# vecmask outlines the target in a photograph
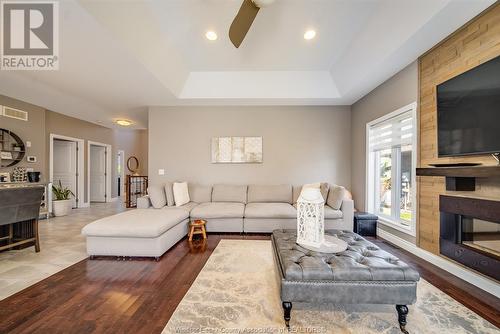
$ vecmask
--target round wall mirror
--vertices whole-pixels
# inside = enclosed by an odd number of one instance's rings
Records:
[[[127,169],[132,173],[137,173],[139,169],[139,162],[137,158],[138,157],[132,156],[128,158],[127,163]]]
[[[19,136],[12,132],[8,130],[0,128],[0,167],[11,167],[16,165],[21,162],[24,158],[26,152],[24,143]]]

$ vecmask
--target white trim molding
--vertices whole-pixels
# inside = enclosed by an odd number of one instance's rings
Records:
[[[500,298],[500,284],[477,273],[466,269],[461,266],[456,264],[451,261],[427,251],[403,239],[381,229],[377,227],[377,236],[393,244],[406,250],[432,264],[447,271],[448,272],[469,283],[499,298]]]
[[[411,191],[412,209],[412,217],[410,226],[408,228],[400,224],[396,220],[392,221],[390,217],[380,217],[380,214],[376,213],[379,217],[379,222],[390,227],[412,236],[416,238],[417,222],[417,189],[416,168],[418,161],[418,152],[417,148],[418,142],[418,123],[417,102],[413,102],[383,116],[366,123],[365,130],[365,210],[372,213],[375,211],[374,204],[370,198],[371,194],[375,193],[375,177],[373,173],[375,166],[370,150],[370,128],[380,123],[387,121],[404,113],[411,112],[413,121],[412,136],[412,153],[411,157],[412,169],[411,181],[412,187]],[[400,192],[394,190],[392,202],[397,203],[395,196]],[[400,163],[397,162],[398,168],[400,168]]]

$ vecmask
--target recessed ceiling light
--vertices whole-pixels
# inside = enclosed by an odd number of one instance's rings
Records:
[[[123,119],[118,119],[120,120],[116,120],[115,123],[122,126],[129,126],[133,124],[132,121]]]
[[[314,39],[316,35],[316,31],[314,30],[309,30],[304,33],[304,39],[309,40]]]
[[[214,31],[207,31],[205,35],[208,40],[213,41],[217,40],[218,36],[217,35]]]

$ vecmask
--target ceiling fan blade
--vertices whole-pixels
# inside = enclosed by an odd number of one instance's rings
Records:
[[[250,0],[244,0],[242,5],[240,8],[238,13],[230,26],[229,35],[231,41],[236,48],[240,46],[251,26],[259,10],[259,8]]]

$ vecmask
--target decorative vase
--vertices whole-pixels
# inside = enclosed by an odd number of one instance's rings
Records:
[[[317,252],[328,253],[336,253],[345,251],[348,246],[346,242],[340,239],[335,236],[325,235],[324,230],[324,201],[319,188],[305,188],[302,191],[297,202],[297,243],[303,247]]]
[[[55,217],[59,217],[68,215],[71,209],[72,203],[72,199],[67,199],[69,200],[54,200],[52,206],[53,212],[52,212]]]

